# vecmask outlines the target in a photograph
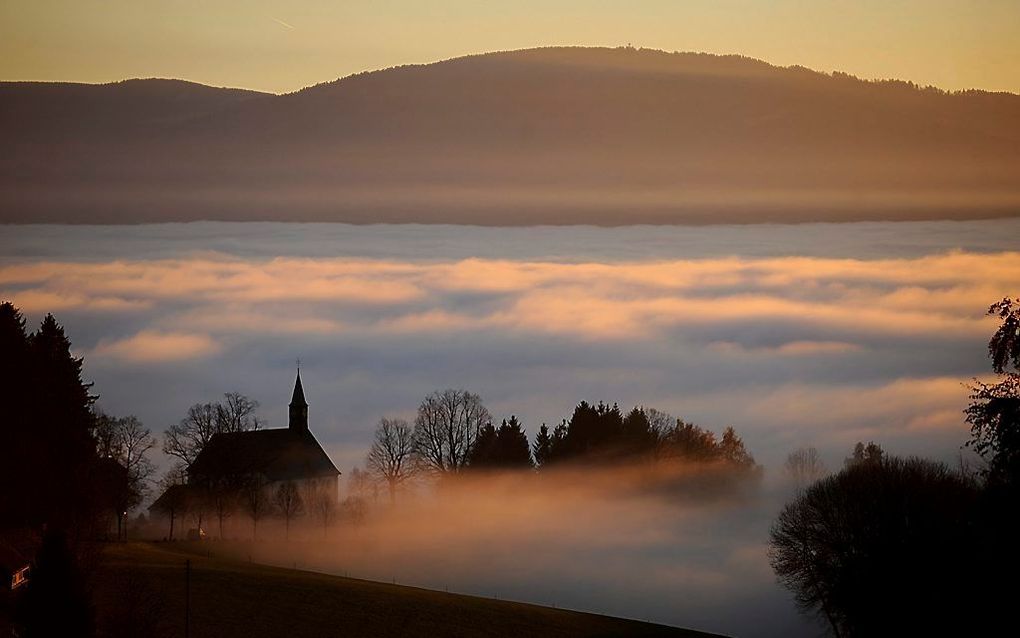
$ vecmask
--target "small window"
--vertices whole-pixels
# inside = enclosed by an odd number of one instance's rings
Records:
[[[29,574],[29,567],[27,566],[19,570],[17,570],[12,574],[11,585],[12,590],[27,583]]]

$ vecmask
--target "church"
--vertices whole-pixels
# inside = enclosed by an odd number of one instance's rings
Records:
[[[294,482],[303,491],[311,489],[325,489],[332,493],[334,501],[338,498],[338,478],[340,473],[311,432],[308,423],[308,408],[299,371],[298,371],[289,410],[288,428],[282,428],[215,434],[188,469],[189,484],[205,484],[225,479],[235,480],[241,477],[257,478],[269,491],[282,482]]]
[[[301,494],[321,494],[337,502],[339,471],[308,428],[308,410],[299,369],[289,407],[289,427],[214,434],[187,470],[187,486],[177,486],[177,493],[186,492],[189,499],[199,498],[212,486],[236,486],[257,484],[267,495],[273,493],[281,483],[295,483]],[[174,507],[168,502],[176,496],[170,488],[149,508],[156,511],[169,511]]]

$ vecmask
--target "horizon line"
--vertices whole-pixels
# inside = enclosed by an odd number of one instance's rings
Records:
[[[974,92],[995,95],[1006,95],[1020,97],[1020,91],[999,90],[976,87],[949,89],[933,84],[920,84],[912,80],[893,77],[864,77],[836,69],[825,71],[798,64],[784,65],[774,63],[764,59],[739,53],[718,53],[690,50],[668,50],[651,47],[624,45],[615,46],[574,44],[570,45],[549,45],[484,51],[421,62],[412,62],[382,67],[369,68],[310,84],[289,91],[275,91],[231,85],[209,83],[180,77],[158,76],[138,76],[102,81],[11,79],[0,78],[0,84],[59,84],[93,86],[105,86],[138,81],[158,81],[181,82],[215,89],[244,91],[275,96],[292,95],[314,87],[335,83],[360,75],[386,72],[391,70],[412,67],[426,67],[469,58],[557,49],[625,50],[673,55],[699,55],[717,58],[737,58],[760,63],[779,70],[803,70],[830,78],[838,74],[844,74],[866,83],[901,82],[913,85],[919,90],[934,89],[949,95],[954,95]]]

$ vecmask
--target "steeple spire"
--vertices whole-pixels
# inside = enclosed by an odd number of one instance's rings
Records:
[[[300,374],[300,368],[298,368],[292,399],[289,406],[289,429],[303,431],[308,431],[308,405],[305,399]]]

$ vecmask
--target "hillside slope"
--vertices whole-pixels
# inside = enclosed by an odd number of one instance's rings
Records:
[[[459,222],[486,224],[556,223],[727,222],[934,218],[1012,215],[1020,210],[1020,95],[974,92],[947,94],[899,82],[868,82],[796,68],[779,68],[749,58],[627,49],[551,48],[480,55],[360,74],[277,97],[159,80],[100,85],[0,84],[0,133],[11,152],[0,158],[0,221],[126,222],[209,219]]]
[[[192,560],[190,636],[226,638],[325,637],[446,636],[450,637],[593,636],[653,636],[685,638],[710,638],[710,634],[610,617],[434,591],[232,561],[186,553],[179,545],[135,543],[107,546],[100,575],[96,604],[100,628],[109,634],[165,636],[183,635],[184,615],[185,559]]]

